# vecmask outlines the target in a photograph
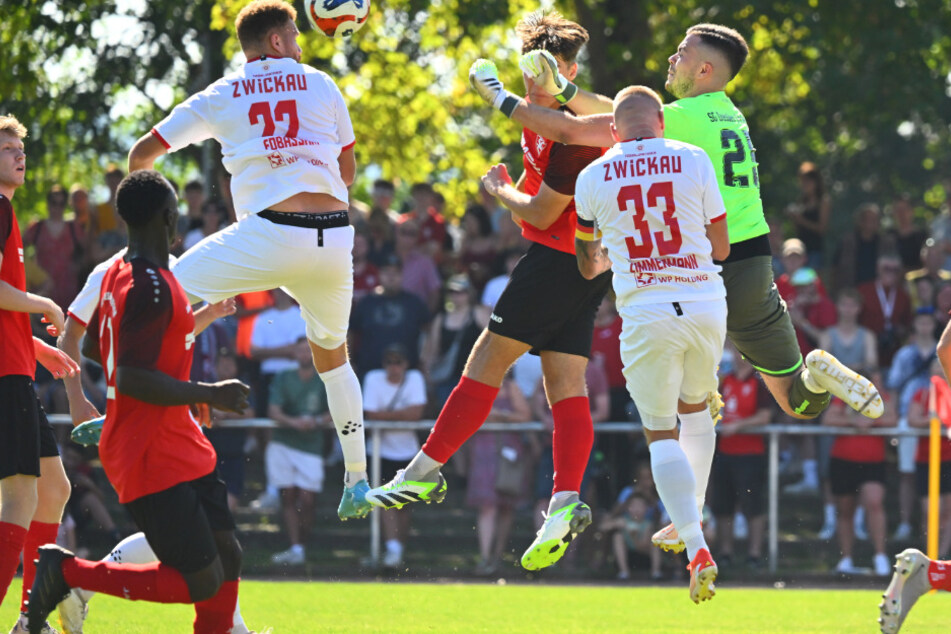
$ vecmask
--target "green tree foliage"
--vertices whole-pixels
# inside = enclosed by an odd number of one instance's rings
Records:
[[[751,43],[750,61],[727,90],[747,116],[757,148],[767,212],[778,213],[796,194],[795,170],[803,159],[817,163],[829,178],[839,227],[846,225],[855,205],[867,199],[885,203],[895,192],[910,191],[932,213],[945,197],[938,180],[949,173],[951,38],[951,0],[885,0],[857,5],[813,0],[739,0],[660,2],[656,0],[550,0],[546,3],[586,26],[593,37],[583,57],[579,83],[608,95],[631,83],[644,83],[662,92],[668,59],[689,25],[706,20],[736,27]],[[90,176],[109,160],[122,162],[131,140],[162,116],[174,102],[219,76],[230,59],[239,59],[232,21],[246,0],[203,0],[187,3],[153,0],[142,5],[146,13],[125,23],[124,38],[105,38],[94,30],[106,15],[116,13],[117,0],[96,0],[64,6],[36,1],[5,8],[5,27],[0,35],[5,57],[0,69],[0,110],[16,113],[30,124],[31,181],[38,190],[50,182]],[[478,178],[490,164],[504,160],[516,174],[520,171],[519,127],[482,104],[467,84],[467,69],[478,56],[494,59],[509,90],[522,92],[514,23],[540,5],[534,0],[395,0],[374,2],[369,23],[351,39],[331,39],[309,30],[298,0],[304,61],[333,74],[349,102],[358,140],[356,151],[361,169],[374,164],[382,175],[403,184],[430,179],[447,196],[452,214],[477,192]],[[130,95],[129,86],[144,96],[125,122],[114,116]]]

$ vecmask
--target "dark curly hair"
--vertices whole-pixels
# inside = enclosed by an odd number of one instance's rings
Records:
[[[122,180],[118,187],[116,194],[116,207],[121,218],[131,227],[138,227],[146,225],[160,211],[165,207],[170,194],[174,195],[174,191],[169,183],[162,174],[154,170],[140,170],[131,173]]]

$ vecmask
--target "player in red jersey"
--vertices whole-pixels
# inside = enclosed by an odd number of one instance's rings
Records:
[[[59,334],[63,328],[63,312],[49,299],[26,292],[23,249],[20,231],[11,201],[17,189],[24,184],[26,161],[23,139],[27,132],[25,127],[13,116],[0,116],[0,334],[0,465],[0,604],[3,600],[23,554],[24,564],[24,588],[21,598],[21,610],[25,610],[26,590],[31,586],[35,569],[32,563],[39,545],[55,540],[63,510],[70,494],[70,486],[65,474],[52,430],[34,390],[33,381],[37,360],[57,378],[78,373],[78,365],[65,355],[32,336],[29,313],[43,313],[50,334]],[[25,621],[22,617],[12,631],[25,632]]]
[[[174,237],[178,216],[175,192],[160,174],[151,170],[132,173],[117,188],[117,210],[130,229],[127,258],[115,262],[104,277],[99,304],[90,321],[83,353],[104,365],[107,388],[106,419],[99,447],[101,462],[122,503],[145,534],[160,562],[136,566],[83,560],[54,545],[42,546],[28,609],[29,632],[39,634],[49,612],[75,587],[137,600],[196,604],[195,632],[230,632],[237,596],[241,557],[224,485],[217,476],[215,452],[190,413],[189,405],[203,403],[227,411],[243,411],[247,406],[248,386],[233,380],[210,384],[189,382],[195,326],[189,299],[168,268],[168,245]]]
[[[546,521],[522,559],[522,565],[531,570],[548,566],[560,559],[571,540],[591,522],[590,508],[579,499],[582,478],[593,441],[593,428],[585,385],[585,371],[590,354],[595,312],[610,284],[609,272],[589,281],[580,276],[574,254],[575,209],[573,201],[575,177],[587,164],[602,154],[600,150],[554,143],[525,129],[522,139],[525,171],[517,184],[512,184],[503,165],[494,166],[483,179],[486,189],[512,211],[526,237],[534,243],[517,265],[491,316],[490,324],[474,345],[461,380],[444,406],[422,451],[389,483],[366,494],[373,505],[388,508],[416,501],[442,501],[447,487],[439,469],[487,419],[507,370],[518,357],[530,351],[541,356],[545,387],[554,422],[553,451],[555,472],[553,494]],[[520,22],[517,28],[524,51],[543,49],[551,51],[564,75],[574,77],[577,72],[576,55],[589,36],[583,28],[555,13],[535,13]],[[559,103],[526,77],[527,97],[534,103],[558,109]]]

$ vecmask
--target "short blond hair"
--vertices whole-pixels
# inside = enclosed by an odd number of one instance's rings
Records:
[[[7,114],[9,115],[0,115],[0,132],[7,133],[15,136],[20,139],[27,137],[27,129],[15,116]]]
[[[625,88],[618,92],[614,99],[614,104],[615,108],[623,101],[632,96],[643,97],[656,102],[659,108],[663,106],[663,101],[658,93],[649,87],[641,85],[633,85]]]
[[[237,16],[235,23],[238,40],[243,50],[252,49],[261,44],[272,30],[282,28],[289,22],[296,22],[297,13],[294,7],[283,0],[255,0],[244,7]]]

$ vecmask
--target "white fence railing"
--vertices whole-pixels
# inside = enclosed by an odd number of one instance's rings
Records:
[[[744,434],[759,434],[767,436],[768,482],[768,568],[771,573],[776,572],[779,555],[779,438],[784,435],[802,436],[807,435],[867,435],[893,437],[916,437],[928,435],[928,429],[910,428],[873,428],[860,431],[848,428],[826,427],[816,424],[771,424],[744,429]],[[420,421],[366,421],[365,425],[376,447],[380,446],[381,434],[384,430],[430,431],[435,421]],[[518,423],[485,423],[481,429],[489,431],[508,431],[543,432],[546,428],[539,422]],[[625,422],[606,422],[595,425],[595,433],[623,433],[638,432],[642,429],[640,424]],[[379,559],[381,543],[380,513],[370,513],[371,528],[370,551],[374,562]],[[223,421],[217,426],[235,428],[272,428],[277,427],[272,420],[264,418]],[[369,474],[372,487],[381,485],[381,458],[377,453],[370,457]],[[49,421],[54,424],[71,424],[71,417],[64,415],[49,415]]]

